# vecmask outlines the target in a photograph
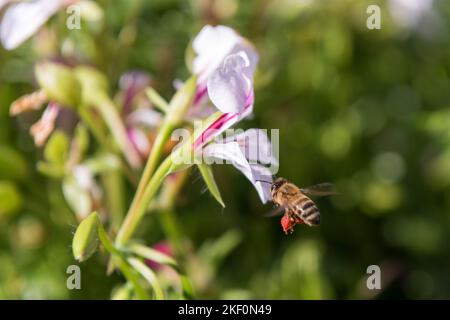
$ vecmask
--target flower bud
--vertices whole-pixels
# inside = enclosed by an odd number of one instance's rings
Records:
[[[76,107],[80,103],[81,89],[80,84],[70,68],[61,64],[49,62],[44,62],[37,65],[35,70],[36,77],[39,84],[46,94],[49,99],[57,102],[62,105]]]
[[[98,229],[99,219],[97,214],[95,211],[91,214],[81,222],[76,231],[73,240],[72,246],[73,254],[75,259],[81,262],[86,260],[95,252],[99,242],[98,235]]]

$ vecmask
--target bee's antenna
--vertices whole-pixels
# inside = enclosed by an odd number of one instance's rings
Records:
[[[255,181],[259,182],[263,182],[268,184],[272,184],[272,182],[264,180],[256,179]]]

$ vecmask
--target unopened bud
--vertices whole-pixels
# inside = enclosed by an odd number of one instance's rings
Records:
[[[96,250],[99,242],[98,235],[98,227],[99,219],[97,214],[95,211],[91,214],[81,222],[76,231],[73,240],[72,246],[73,254],[75,259],[81,262],[87,260]]]

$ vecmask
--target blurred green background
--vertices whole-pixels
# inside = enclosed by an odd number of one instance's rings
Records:
[[[325,299],[450,298],[450,36],[450,1],[434,1],[426,14],[409,13],[414,19],[400,20],[392,10],[392,1],[222,0],[175,1],[171,0],[135,1],[105,1],[98,1],[105,8],[106,30],[100,32],[96,25],[82,24],[82,30],[57,34],[63,44],[59,52],[54,39],[43,31],[14,51],[0,51],[0,299],[108,299],[111,289],[122,281],[119,274],[107,277],[105,273],[105,257],[98,255],[82,264],[82,290],[66,289],[66,267],[74,263],[70,247],[73,232],[78,223],[63,199],[60,182],[48,179],[36,171],[36,162],[43,157],[27,132],[31,122],[9,118],[9,105],[18,97],[34,90],[33,69],[36,60],[61,54],[74,55],[81,61],[92,63],[107,72],[112,85],[117,86],[120,74],[130,69],[141,69],[152,75],[154,86],[168,99],[173,92],[173,79],[186,79],[189,73],[185,64],[185,48],[204,24],[224,24],[234,28],[256,45],[261,58],[256,80],[255,117],[240,127],[280,128],[280,169],[278,174],[301,186],[327,181],[335,184],[340,195],[317,200],[323,222],[317,229],[299,225],[292,235],[284,236],[278,218],[262,217],[272,206],[262,206],[252,185],[232,166],[215,166],[215,176],[227,207],[223,209],[207,194],[197,171],[191,173],[177,205],[176,216],[196,255],[188,268],[199,298]],[[148,215],[138,235],[150,245],[163,239],[158,215]],[[382,273],[382,290],[371,291],[366,289],[367,266],[380,265]],[[378,4],[381,8],[382,26],[380,30],[369,30],[366,26],[368,4]],[[64,25],[65,12],[61,12],[47,23],[47,29]],[[128,188],[127,199],[131,199],[133,190]]]

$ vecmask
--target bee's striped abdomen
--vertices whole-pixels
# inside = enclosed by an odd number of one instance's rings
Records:
[[[302,194],[297,200],[295,204],[294,204],[296,208],[296,212],[305,223],[311,226],[315,226],[320,224],[320,213],[317,207],[313,201],[306,196]]]

